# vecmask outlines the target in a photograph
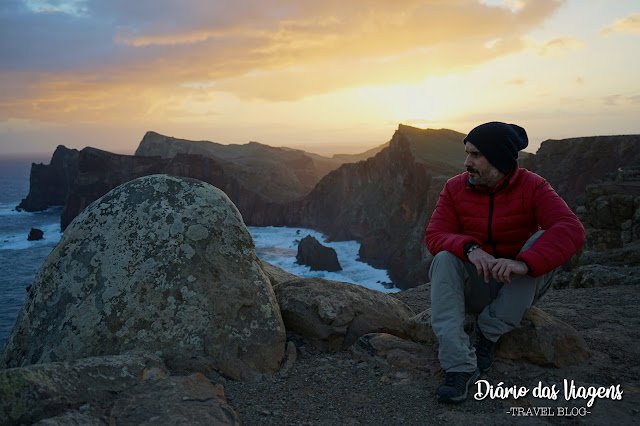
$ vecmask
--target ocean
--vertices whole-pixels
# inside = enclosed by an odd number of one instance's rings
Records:
[[[0,157],[0,347],[2,347],[14,324],[19,310],[26,296],[26,289],[32,282],[41,265],[62,236],[59,225],[62,207],[54,207],[40,213],[17,212],[15,208],[28,193],[29,187],[29,175],[32,161],[48,163],[49,157],[38,156],[29,158],[13,156],[9,157]],[[338,281],[355,283],[369,288],[386,292],[395,292],[400,290],[392,286],[387,271],[374,268],[358,260],[359,243],[354,241],[336,242],[327,242],[322,234],[312,230],[301,228],[263,227],[248,227],[256,244],[256,252],[263,259],[287,271],[302,277],[316,276]],[[312,271],[307,267],[295,264],[298,241],[308,235],[312,235],[325,245],[335,249],[343,270],[335,273],[319,271]],[[27,241],[27,237],[32,227],[44,231],[44,238],[39,241]]]

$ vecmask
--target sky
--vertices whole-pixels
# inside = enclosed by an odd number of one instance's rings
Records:
[[[360,152],[387,142],[400,123],[421,128],[448,128],[464,133],[489,120],[516,123],[527,129],[530,141],[527,151],[535,152],[542,140],[572,137],[640,133],[640,0],[178,0],[0,0],[0,154],[53,152],[57,144],[79,149],[89,146],[131,155],[148,129],[177,138],[239,144],[255,141],[274,146],[286,146],[323,154]]]

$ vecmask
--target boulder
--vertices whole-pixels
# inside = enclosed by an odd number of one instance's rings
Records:
[[[29,234],[27,238],[28,241],[35,241],[42,240],[43,238],[44,232],[41,230],[36,228],[32,228],[29,233]]]
[[[559,274],[553,278],[552,284],[555,289],[570,288],[585,288],[604,287],[620,285],[633,285],[640,284],[640,265],[630,266],[610,266],[595,264],[591,265],[583,265],[578,267],[569,273],[563,273]]]
[[[591,357],[579,332],[564,322],[549,315],[534,305],[525,314],[519,327],[504,335],[500,338],[496,346],[496,357],[511,359],[524,359],[537,365],[560,367],[579,364]],[[437,344],[437,340],[431,328],[430,308],[405,322],[403,326],[406,334],[414,341],[431,344]],[[468,313],[465,322],[465,330],[471,334],[475,317]]]
[[[334,272],[342,270],[340,263],[339,263],[336,251],[332,248],[324,246],[315,238],[309,235],[308,235],[299,242],[297,255],[296,256],[296,263],[310,267],[312,271],[323,271]]]
[[[190,179],[155,175],[138,179],[118,187],[87,207],[70,225],[37,274],[0,356],[0,368],[146,350],[161,353],[170,368],[180,371],[217,371],[235,379],[249,379],[257,374],[277,372],[284,356],[285,330],[271,285],[255,252],[254,242],[237,210],[222,191],[208,184]]]
[[[301,336],[323,351],[332,351],[346,349],[365,333],[382,332],[403,336],[402,323],[414,315],[410,308],[400,301],[387,294],[350,283],[332,281],[320,278],[301,278],[277,284],[274,289],[287,331]]]
[[[385,333],[371,333],[363,336],[353,345],[352,351],[356,357],[365,360],[371,360],[385,363],[394,367],[409,370],[417,370],[426,373],[434,373],[440,370],[437,351],[433,345],[426,345]]]
[[[279,283],[282,282],[300,278],[299,276],[290,273],[268,262],[262,260],[262,266],[272,286],[274,286]]]
[[[152,424],[161,419],[163,423],[203,425],[214,424],[240,424],[237,416],[226,401],[221,385],[214,386],[206,377],[199,373],[186,377],[170,377],[162,360],[154,355],[136,354],[88,358],[70,362],[49,363],[9,369],[0,371],[0,425],[30,424],[34,423],[52,425],[87,424]]]
[[[0,424],[6,425],[15,424],[31,424],[43,419],[57,417],[71,411],[77,411],[90,401],[97,403],[102,400],[110,399],[112,395],[123,392],[138,382],[150,379],[157,379],[168,376],[168,370],[160,358],[151,354],[132,354],[116,356],[97,357],[79,360],[69,363],[65,362],[49,363],[19,368],[0,370]]]
[[[521,326],[502,336],[496,344],[496,357],[516,360],[523,359],[538,365],[560,367],[580,364],[590,358],[585,342],[576,329],[564,322],[549,315],[539,308],[533,306],[525,314],[521,322]]]

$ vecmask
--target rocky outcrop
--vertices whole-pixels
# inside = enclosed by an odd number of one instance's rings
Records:
[[[277,284],[274,289],[287,331],[303,337],[322,351],[333,351],[348,348],[362,335],[374,332],[384,332],[402,336],[402,323],[413,315],[412,311],[403,303],[387,294],[350,283],[332,281],[319,278],[302,278]]]
[[[342,268],[339,262],[336,251],[332,248],[322,245],[318,240],[308,234],[298,243],[298,251],[296,257],[296,263],[302,265],[309,266],[312,271],[321,271],[336,272],[342,270]]]
[[[111,190],[122,184],[143,176],[161,173],[166,165],[158,159],[150,158],[136,158],[132,156],[115,154],[105,151],[88,147],[80,151],[78,157],[76,165],[76,176],[70,187],[69,193],[61,215],[61,230],[65,230],[72,220],[90,204]]]
[[[32,164],[30,175],[30,183],[29,192],[26,198],[18,205],[17,209],[31,212],[44,210],[53,205],[64,205],[72,185],[75,180],[77,173],[79,152],[74,149],[69,149],[61,145],[56,148],[51,159],[50,164],[46,165],[42,164]]]
[[[435,347],[431,345],[425,345],[409,340],[402,339],[396,336],[385,333],[371,333],[363,336],[353,345],[352,352],[360,359],[382,362],[406,370],[418,370],[427,373],[434,373],[440,370],[440,366],[437,355],[437,351]],[[407,383],[410,377],[406,377]]]
[[[153,132],[147,132],[137,148],[135,156],[156,156],[168,159],[173,158],[181,154],[197,155],[212,159],[222,166],[225,173],[235,177],[240,184],[269,199],[281,202],[297,199],[306,195],[325,174],[341,165],[345,160],[327,158],[293,149],[273,147],[255,142],[242,145],[225,145],[207,141],[190,141],[166,136]]]
[[[42,230],[36,228],[32,228],[29,233],[27,239],[29,241],[37,241],[43,239],[44,233]]]
[[[213,159],[199,155],[179,154],[172,158],[119,155],[92,148],[85,148],[80,152],[77,177],[71,189],[61,216],[61,225],[62,231],[87,206],[113,188],[137,178],[154,174],[165,174],[173,176],[194,178],[211,184],[223,190],[232,200],[242,213],[246,223],[257,226],[270,224],[265,222],[265,211],[270,212],[272,221],[281,221],[285,210],[281,199],[277,202],[268,198],[256,188],[244,186],[235,173],[229,173],[225,165]]]
[[[464,161],[463,134],[446,130],[421,130],[401,125],[394,135],[389,146],[367,161],[344,165],[324,177],[313,190],[290,215],[298,226],[306,226],[320,231],[336,240],[356,240],[361,242],[360,258],[375,267],[388,269],[391,278],[398,287],[408,288],[427,281],[427,268],[431,257],[424,244],[424,233],[429,218],[435,207],[439,193],[447,179],[461,169]]]
[[[152,424],[159,419],[168,424],[181,424],[204,425],[217,424],[234,425],[239,424],[239,419],[227,402],[222,388],[215,386],[200,373],[184,377],[172,377],[161,359],[154,355],[134,354],[89,358],[68,363],[58,362],[9,369],[0,371],[0,425],[38,424],[57,425],[84,424]]]
[[[607,179],[599,183],[595,183],[587,186],[584,199],[584,205],[579,206],[577,211],[586,231],[587,239],[585,250],[600,251],[622,247],[627,244],[640,240],[640,167],[634,168],[620,168],[616,173],[609,175]]]
[[[525,314],[519,327],[501,337],[496,346],[495,356],[508,359],[523,359],[536,364],[544,366],[562,367],[570,365],[578,365],[589,359],[590,355],[586,348],[585,342],[575,328],[560,320],[551,316],[534,305]]]
[[[637,166],[640,162],[640,154],[637,148],[640,144],[640,135],[621,135],[619,136],[603,136],[572,138],[560,140],[548,140],[543,142],[535,156],[525,161],[524,166],[545,178],[573,210],[581,203],[578,197],[584,193],[588,185],[605,178],[607,174],[629,166]]]
[[[120,186],[92,204],[73,221],[38,273],[0,356],[0,367],[14,367],[100,355],[119,354],[131,351],[159,351],[173,371],[219,371],[232,378],[249,379],[258,374],[277,372],[284,355],[285,332],[279,309],[270,284],[255,253],[253,240],[236,209],[224,193],[208,184],[194,180],[155,175],[141,178]]]

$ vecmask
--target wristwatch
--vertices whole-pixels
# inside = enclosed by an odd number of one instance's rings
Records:
[[[468,259],[469,254],[474,250],[480,248],[480,245],[473,243],[467,243],[466,245],[465,243],[464,250],[465,255]]]

